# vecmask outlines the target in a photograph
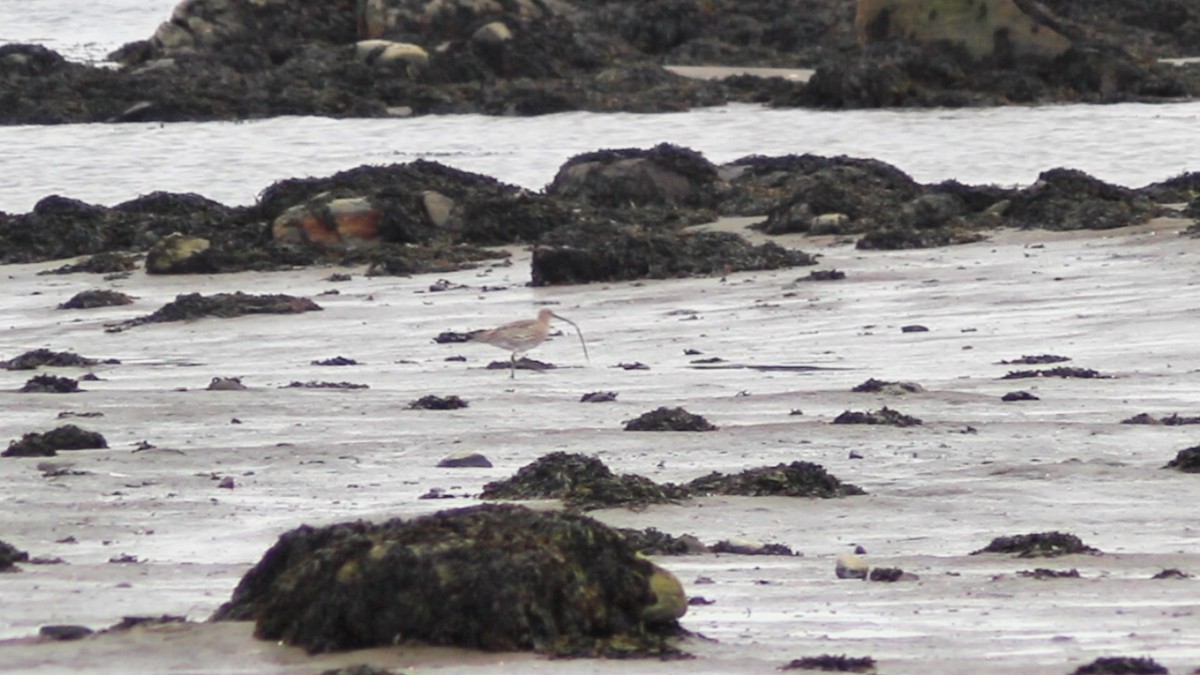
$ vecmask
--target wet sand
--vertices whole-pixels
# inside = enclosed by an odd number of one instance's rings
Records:
[[[693,279],[529,289],[527,252],[515,250],[513,264],[439,276],[467,289],[429,292],[439,275],[367,278],[357,269],[312,268],[280,273],[101,280],[98,275],[37,276],[60,263],[4,267],[7,301],[0,310],[0,359],[40,346],[123,363],[89,368],[100,377],[76,394],[17,394],[32,371],[0,371],[0,441],[70,423],[105,434],[110,449],[62,452],[55,458],[0,458],[0,538],[35,556],[64,560],[0,576],[0,671],[315,673],[342,663],[423,671],[767,673],[795,658],[827,654],[874,657],[883,673],[1065,673],[1100,656],[1149,656],[1178,673],[1200,666],[1196,579],[1152,580],[1164,568],[1200,575],[1194,495],[1197,477],[1160,468],[1180,450],[1196,444],[1194,428],[1119,424],[1136,413],[1200,415],[1200,351],[1195,348],[1200,242],[1177,235],[1187,222],[1165,220],[1137,228],[1088,233],[996,232],[988,242],[933,250],[863,253],[836,239],[782,238],[848,275],[839,282],[795,282],[815,268]],[[711,604],[691,608],[682,625],[709,638],[683,645],[699,658],[690,662],[552,661],[534,655],[478,653],[407,646],[310,658],[298,650],[252,640],[250,625],[172,624],[54,644],[33,638],[42,624],[83,624],[99,630],[129,615],[177,614],[204,621],[280,533],[299,525],[406,516],[472,504],[483,485],[557,449],[596,455],[613,469],[667,482],[795,460],[814,461],[870,495],[843,499],[707,498],[672,506],[593,512],[608,524],[694,534],[707,543],[734,537],[787,544],[802,557],[715,555],[656,558]],[[181,293],[238,291],[312,296],[323,312],[147,325],[106,334],[104,324],[150,313]],[[587,364],[571,326],[530,354],[560,368],[541,372],[484,369],[508,354],[482,344],[435,344],[433,336],[533,317],[543,303],[581,325],[592,356]],[[1031,560],[971,553],[999,536],[1052,530],[1076,534],[1104,555]],[[624,433],[622,422],[659,406],[682,406],[721,427],[709,433]],[[1007,366],[998,361],[1049,352],[1112,378],[1001,380],[1006,371],[1048,366]],[[884,583],[835,579],[835,558],[859,545],[872,566],[902,568],[920,580]],[[877,410],[885,405],[925,421],[912,428],[831,425],[844,410]],[[134,305],[81,311],[56,310],[55,305],[89,288],[113,288],[137,297]],[[917,382],[925,392],[903,395],[850,393],[850,388],[870,378]],[[452,411],[408,411],[407,403],[428,394],[462,396],[471,407]],[[492,469],[440,469],[438,459],[462,451],[483,452]],[[354,391],[284,389],[280,386],[310,379],[368,384]],[[1033,568],[1076,569],[1081,578],[1041,580],[1018,575]],[[211,378],[237,376],[248,391],[204,391]],[[341,355],[362,365],[326,368],[309,362]],[[579,403],[591,391],[618,391],[613,403]],[[1002,403],[1002,394],[1027,389],[1041,400]],[[437,487],[454,499],[419,499]],[[709,356],[726,359],[713,367],[690,363]],[[347,271],[350,282],[325,281],[331,273]],[[81,474],[44,476],[39,466]],[[85,369],[44,369],[75,378]],[[792,373],[764,366],[816,366]],[[615,367],[641,361],[648,371]],[[62,412],[103,414],[57,419]]]

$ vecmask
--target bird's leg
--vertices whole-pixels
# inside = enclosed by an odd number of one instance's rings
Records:
[[[510,356],[510,379],[515,379],[515,372],[516,352],[512,352]]]

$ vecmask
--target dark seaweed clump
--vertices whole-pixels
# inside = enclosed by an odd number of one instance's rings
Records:
[[[856,411],[845,411],[833,420],[832,424],[852,424],[887,425],[901,427],[908,427],[921,425],[923,421],[918,418],[898,412],[885,406],[879,410],[866,412]]]
[[[1200,446],[1196,446],[1179,451],[1174,459],[1170,460],[1163,468],[1169,468],[1178,470],[1187,473],[1200,473]]]
[[[430,394],[422,397],[409,403],[407,408],[412,409],[437,410],[449,410],[465,408],[469,406],[468,402],[456,395],[452,395],[444,397]]]
[[[995,553],[1016,554],[1018,558],[1053,557],[1071,554],[1100,554],[1098,550],[1082,543],[1081,539],[1074,535],[1055,531],[1011,536],[996,537],[984,548],[970,554]]]
[[[1200,416],[1181,416],[1177,413],[1157,419],[1148,413],[1141,413],[1120,422],[1123,424],[1140,424],[1151,425],[1178,426],[1200,424]]]
[[[1081,578],[1078,570],[1073,568],[1069,570],[1056,570],[1044,568],[1037,568],[1033,570],[1022,570],[1017,573],[1019,576],[1042,580],[1068,578]]]
[[[827,472],[822,466],[810,462],[796,461],[789,464],[781,464],[771,467],[751,469],[732,475],[714,472],[691,481],[683,487],[691,493],[710,495],[714,494],[748,496],[782,496],[831,498],[867,494],[861,488],[841,481]]]
[[[710,549],[692,535],[685,535],[677,537],[652,527],[642,530],[627,528],[618,529],[632,548],[645,555],[685,555],[705,553]]]
[[[91,273],[106,274],[118,274],[133,271],[136,267],[137,257],[116,252],[102,252],[88,257],[77,263],[64,265],[55,269],[39,272],[38,275],[55,274]]]
[[[686,493],[671,485],[662,486],[647,478],[634,474],[616,475],[600,460],[580,454],[553,452],[520,469],[513,478],[487,483],[479,497],[483,499],[520,500],[539,499],[560,499],[570,508],[586,510],[616,506],[644,507],[650,504],[667,503],[686,497]]]
[[[0,540],[0,571],[8,571],[12,570],[16,562],[26,562],[29,558],[28,553],[20,550],[5,541]]]
[[[117,291],[102,289],[96,289],[79,292],[67,301],[58,305],[58,309],[91,309],[99,307],[118,306],[133,304],[133,298],[127,294]]]
[[[816,670],[830,672],[871,673],[875,671],[876,663],[872,657],[850,657],[843,655],[821,655],[819,656],[796,659],[781,667],[780,670]]]
[[[242,579],[229,602],[217,610],[212,620],[254,620],[256,637],[301,646],[313,653],[393,645],[403,640],[496,651],[530,650],[562,656],[684,657],[668,640],[682,633],[676,619],[686,610],[686,599],[676,579],[637,554],[617,531],[585,516],[532,510],[520,506],[485,504],[404,521],[397,518],[378,525],[359,521],[318,528],[303,526],[286,533]]]
[[[11,441],[8,447],[0,456],[10,457],[55,456],[58,450],[102,449],[108,447],[107,441],[101,434],[84,430],[74,425],[64,425],[44,433],[32,432],[23,435],[20,440]]]
[[[1168,674],[1169,670],[1148,657],[1102,657],[1073,671],[1073,675],[1163,675]]]
[[[1068,357],[1050,354],[1044,354],[1040,355],[1023,355],[1019,358],[1010,360],[1001,360],[999,363],[1003,365],[1038,365],[1065,362],[1072,360]]]
[[[1018,379],[1042,377],[1076,378],[1091,379],[1108,379],[1112,376],[1104,375],[1093,369],[1070,367],[1057,367],[1049,369],[1011,371],[1000,379]]]
[[[0,362],[0,368],[7,370],[32,370],[43,366],[58,367],[87,367],[96,365],[98,361],[69,352],[58,352],[43,348],[28,351],[12,359]]]
[[[175,299],[149,315],[118,323],[105,329],[110,332],[116,332],[148,323],[187,321],[208,317],[223,318],[232,318],[249,314],[285,314],[318,311],[322,308],[310,299],[282,294],[270,294],[256,295],[240,292],[220,293],[205,297],[198,293],[179,295]]]
[[[885,381],[874,378],[869,379],[857,385],[850,390],[854,393],[882,393],[886,392],[905,393],[917,393],[923,391],[923,387],[917,383],[907,382]]]
[[[710,423],[702,416],[690,413],[680,406],[670,410],[664,406],[642,414],[637,418],[626,422],[624,429],[628,431],[711,431],[719,429]]]
[[[79,391],[78,381],[72,378],[62,377],[45,374],[41,374],[28,380],[19,391],[23,393],[74,393]]]

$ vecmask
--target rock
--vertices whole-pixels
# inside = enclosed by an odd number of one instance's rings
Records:
[[[94,632],[91,628],[80,625],[46,625],[40,627],[38,632],[41,637],[53,640],[62,641],[71,641],[78,640],[93,634]]]
[[[20,389],[20,393],[75,393],[80,391],[77,379],[44,374],[29,379]]]
[[[452,198],[434,190],[427,190],[422,195],[422,202],[427,216],[435,227],[442,228],[447,225],[456,203]]]
[[[1042,557],[1054,557],[1071,554],[1100,554],[1098,550],[1086,545],[1075,535],[1057,532],[1042,532],[1023,535],[996,537],[985,548],[972,552],[971,556],[986,553],[1009,553],[1021,558]]]
[[[1174,459],[1170,460],[1163,468],[1169,468],[1188,473],[1200,473],[1200,446],[1196,446],[1179,451]]]
[[[451,410],[469,407],[468,403],[457,395],[451,395],[446,397],[442,397],[435,395],[427,395],[409,403],[408,408],[412,409],[435,410]]]
[[[719,179],[716,167],[695,151],[664,143],[647,150],[633,149],[597,151],[571,157],[560,169],[546,191],[552,196],[580,199],[593,204],[619,208],[653,205],[712,206],[717,199],[718,191],[714,189]]]
[[[900,427],[908,427],[922,425],[922,420],[913,416],[903,414],[886,406],[877,411],[845,411],[836,417],[831,424],[851,424],[888,425]]]
[[[975,58],[1010,58],[1028,56],[1052,58],[1060,55],[1073,45],[1071,40],[1056,30],[1061,22],[1038,4],[1038,14],[1029,14],[1014,0],[953,0],[949,2],[929,0],[857,0],[854,29],[861,44],[897,38],[923,43],[948,41],[960,44]]]
[[[778,669],[782,671],[793,670],[811,670],[835,672],[864,673],[876,673],[876,661],[870,657],[851,657],[844,655],[821,655],[813,657],[805,657],[793,660]]]
[[[1001,400],[1005,402],[1024,401],[1033,401],[1040,400],[1040,398],[1030,392],[1021,390],[1007,393],[1003,395]]]
[[[216,272],[210,257],[211,242],[201,237],[190,237],[176,233],[166,237],[152,247],[147,253],[145,269],[148,274],[175,274]]]
[[[810,462],[796,461],[791,463],[750,469],[731,475],[716,472],[694,479],[683,486],[689,493],[704,495],[777,496],[831,498],[867,494],[862,489],[854,485],[842,482],[827,472],[822,466]]]
[[[663,656],[680,653],[667,640],[680,632],[676,619],[686,607],[679,582],[634,553],[619,533],[591,519],[571,514],[533,511],[519,506],[484,505],[446,511],[408,521],[343,523],[318,529],[306,526],[287,532],[241,580],[230,601],[217,610],[212,620],[254,620],[256,637],[301,646],[311,653],[394,645],[397,636],[430,644],[496,651],[530,650],[561,655]]]
[[[579,454],[555,452],[544,456],[522,468],[511,478],[486,484],[480,495],[480,499],[517,500],[546,499],[560,499],[571,509],[587,510],[618,506],[643,507],[649,504],[670,503],[687,495],[671,485],[661,486],[642,476],[630,474],[616,475],[600,460]]]
[[[129,305],[133,303],[133,298],[122,292],[104,289],[81,291],[65,302],[58,305],[58,309],[90,309],[100,307]]]
[[[714,553],[727,553],[741,555],[771,555],[792,556],[799,555],[786,545],[775,543],[766,543],[750,539],[740,538],[734,538],[720,541],[710,547],[710,551]]]
[[[8,448],[0,454],[4,457],[45,457],[56,456],[58,449],[63,451],[91,449],[103,449],[108,447],[107,441],[101,434],[84,430],[74,425],[64,425],[44,433],[32,432],[23,435],[21,439],[10,442]]]
[[[43,348],[38,348],[24,353],[12,359],[0,361],[0,368],[7,370],[30,370],[45,366],[56,367],[89,367],[99,364],[97,360],[80,356],[71,352],[58,352]]]
[[[702,416],[693,414],[680,407],[669,409],[665,407],[661,407],[643,414],[637,418],[627,421],[624,427],[624,431],[714,431],[719,428],[710,423]]]
[[[213,377],[206,389],[210,391],[244,391],[248,389],[241,381],[241,377]]]
[[[476,452],[465,452],[447,456],[443,458],[437,463],[437,467],[444,468],[490,468],[494,466],[483,454]]]
[[[835,566],[835,574],[838,579],[866,579],[869,571],[869,565],[863,559],[856,555],[847,553],[838,556]]]
[[[5,541],[0,540],[0,572],[9,571],[14,570],[16,562],[26,562],[29,558],[28,553],[20,550]]]
[[[615,401],[618,395],[617,392],[609,391],[597,391],[587,393],[581,396],[580,402],[591,402],[595,403],[604,402],[611,402]]]
[[[136,269],[136,257],[112,251],[106,251],[89,256],[78,263],[65,265],[56,269],[38,273],[40,274],[64,274],[81,273],[118,274],[129,272]]]
[[[152,323],[196,320],[205,317],[232,318],[249,314],[289,314],[313,311],[321,311],[321,307],[309,299],[282,294],[253,295],[240,292],[222,293],[206,296],[197,293],[178,295],[174,301],[168,303],[151,314],[108,326],[105,331],[116,332],[142,325]]]
[[[429,64],[429,53],[419,45],[378,39],[361,40],[355,44],[355,54],[357,58],[367,63],[379,66],[399,66],[403,69],[412,67],[419,68]],[[412,73],[417,71],[408,71]]]
[[[1095,379],[1107,379],[1112,376],[1104,375],[1093,369],[1061,366],[1049,369],[1021,370],[1008,372],[1000,379],[1023,379],[1045,377]]]
[[[877,567],[870,570],[869,576],[867,577],[869,581],[880,582],[914,581],[919,579],[918,575],[906,572],[898,568],[879,568]]]
[[[911,382],[902,382],[884,381],[873,378],[869,379],[852,388],[851,391],[855,393],[879,393],[897,395],[912,393],[919,393],[925,391],[921,385]]]
[[[632,547],[643,555],[690,555],[708,552],[708,548],[697,538],[693,535],[687,534],[677,537],[662,532],[653,527],[641,530],[623,528],[619,530]]]
[[[1116,656],[1112,657],[1101,657],[1072,671],[1071,675],[1169,675],[1170,670],[1148,657],[1133,657]]]
[[[361,197],[337,199],[324,196],[307,203],[291,207],[272,222],[272,235],[276,241],[288,243],[305,243],[327,248],[345,249],[370,245],[381,239],[380,227],[384,214],[370,199]]]
[[[492,47],[499,46],[513,39],[513,34],[507,25],[499,21],[495,21],[486,24],[477,29],[471,36],[471,41],[480,44]]]

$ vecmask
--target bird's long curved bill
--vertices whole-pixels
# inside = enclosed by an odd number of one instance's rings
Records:
[[[572,321],[555,313],[550,314],[557,319],[561,320],[575,327],[578,336],[586,359],[590,364],[590,358],[582,332],[578,325]]]

